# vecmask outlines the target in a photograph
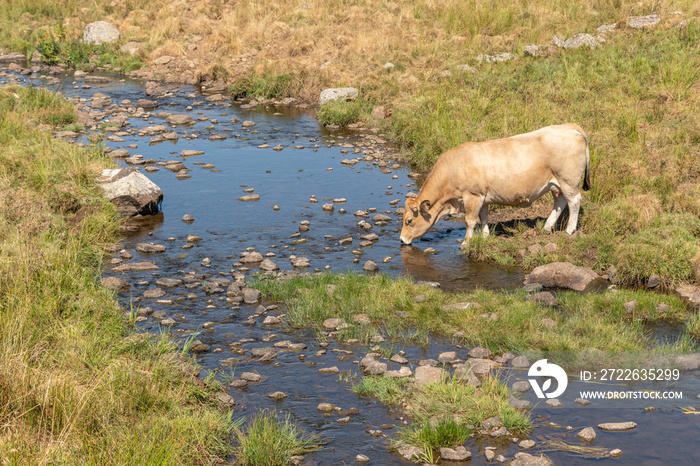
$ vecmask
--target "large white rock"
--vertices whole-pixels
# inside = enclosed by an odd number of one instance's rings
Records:
[[[122,216],[144,215],[155,214],[159,211],[160,205],[163,199],[163,191],[135,167],[117,169],[106,169],[102,171],[101,176],[97,181],[102,186],[105,196],[115,205]]]
[[[98,45],[104,43],[109,43],[117,41],[120,36],[119,30],[111,24],[105,21],[98,21],[85,26],[83,39],[85,43]]]
[[[320,105],[322,105],[328,102],[336,100],[354,100],[359,94],[358,88],[350,87],[345,88],[331,88],[323,90],[320,95],[319,101]]]

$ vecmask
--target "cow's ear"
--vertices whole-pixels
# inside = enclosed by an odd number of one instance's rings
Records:
[[[426,215],[428,214],[430,207],[430,202],[429,200],[425,200],[421,202],[420,207],[421,214]]]

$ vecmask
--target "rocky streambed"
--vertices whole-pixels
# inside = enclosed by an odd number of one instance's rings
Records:
[[[136,310],[135,325],[144,332],[171,332],[197,356],[202,378],[211,372],[230,387],[228,392],[237,416],[251,416],[263,408],[288,412],[300,427],[318,433],[329,442],[324,450],[305,456],[306,464],[336,464],[367,460],[372,464],[407,464],[401,454],[388,452],[389,437],[411,420],[369,398],[355,396],[348,387],[365,372],[415,378],[432,377],[442,372],[460,375],[465,363],[490,370],[497,367],[520,398],[511,400],[530,410],[536,427],[529,439],[516,437],[494,419],[481,427],[481,434],[469,440],[465,451],[444,452],[443,457],[479,464],[496,462],[531,463],[519,453],[546,455],[558,465],[602,461],[619,464],[660,464],[699,460],[692,444],[699,418],[678,408],[697,404],[698,376],[687,372],[677,385],[687,398],[656,404],[653,411],[642,401],[619,405],[596,401],[584,403],[579,393],[592,385],[575,379],[559,401],[537,399],[526,380],[531,360],[487,353],[484,348],[463,348],[435,338],[424,347],[378,338],[368,347],[351,340],[333,339],[333,323],[328,323],[327,342],[308,330],[284,327],[284,305],[266,301],[249,285],[254,273],[281,275],[334,271],[407,275],[452,289],[521,287],[524,279],[522,271],[473,262],[456,252],[464,228],[460,222],[427,236],[425,247],[398,248],[398,232],[404,197],[417,189],[416,175],[400,162],[400,155],[381,135],[369,131],[341,132],[322,129],[311,115],[284,102],[235,103],[218,92],[186,87],[171,87],[126,80],[115,76],[69,74],[59,69],[18,65],[4,69],[0,79],[25,84],[45,84],[62,92],[80,106],[84,125],[105,128],[107,150],[120,166],[140,167],[164,192],[160,213],[128,223],[105,271],[105,284],[119,290],[119,299]],[[626,421],[636,426],[613,433],[598,424]],[[67,131],[57,135],[80,143],[86,136]]]

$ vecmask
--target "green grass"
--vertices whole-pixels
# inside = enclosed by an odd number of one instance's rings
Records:
[[[688,305],[682,298],[643,290],[623,290],[600,293],[556,292],[561,308],[556,310],[527,301],[525,291],[504,292],[480,291],[452,294],[416,285],[408,279],[394,279],[381,275],[372,277],[350,274],[323,274],[315,277],[297,277],[286,281],[258,280],[254,285],[272,299],[285,302],[288,308],[287,323],[295,327],[311,327],[321,332],[324,319],[335,317],[343,318],[348,325],[339,339],[348,334],[368,344],[372,336],[379,335],[428,344],[430,335],[449,337],[462,344],[487,346],[495,352],[540,350],[545,351],[581,351],[593,348],[604,351],[636,351],[647,350],[654,346],[646,326],[661,321],[681,322],[689,316]],[[479,304],[463,310],[450,309],[447,305],[457,302],[469,302]],[[372,322],[361,326],[353,319],[359,312],[365,314]],[[630,301],[638,302],[634,315],[626,314],[624,304]],[[416,303],[412,297],[421,294],[427,296],[424,302]],[[662,316],[656,310],[662,303],[668,308]],[[326,293],[328,284],[336,285],[334,294]],[[482,316],[490,313],[497,314],[497,321]],[[685,341],[685,349],[695,348],[691,341]],[[554,321],[554,327],[546,326],[545,318]]]
[[[328,125],[345,126],[367,119],[371,110],[370,104],[361,100],[352,100],[348,101],[342,100],[334,100],[326,103],[319,108],[316,115],[319,122],[323,125]]]
[[[45,91],[18,87],[0,87],[0,143],[4,147],[0,157],[0,365],[0,416],[2,420],[0,450],[10,464],[28,463],[133,464],[186,464],[215,462],[230,455],[231,422],[229,409],[217,405],[215,394],[222,388],[210,382],[199,383],[162,356],[175,351],[177,345],[165,339],[132,333],[125,325],[125,317],[112,292],[98,285],[106,245],[115,241],[119,219],[113,206],[104,199],[94,180],[102,168],[113,164],[98,148],[88,149],[51,138],[50,122],[64,124],[74,119],[76,113],[68,103]]]
[[[262,75],[254,75],[236,80],[229,88],[231,94],[233,98],[240,97],[251,97],[261,99],[293,97],[297,97],[303,83],[303,76],[290,73],[274,74],[276,73],[266,73]]]
[[[309,435],[302,432],[291,422],[289,415],[281,418],[274,412],[262,411],[255,417],[244,432],[237,426],[235,430],[238,446],[236,450],[236,456],[240,464],[248,466],[283,466],[291,464],[291,457],[322,449],[322,442],[317,435]]]
[[[399,405],[405,398],[410,380],[405,378],[389,378],[365,376],[360,379],[359,382],[352,387],[353,392],[361,396],[371,396],[377,398],[382,404],[391,405]]]

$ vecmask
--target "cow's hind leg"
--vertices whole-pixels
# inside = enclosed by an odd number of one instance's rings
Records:
[[[554,198],[554,204],[553,209],[546,221],[543,229],[548,233],[551,233],[564,208],[567,204],[567,201],[564,195],[557,191],[553,192]]]
[[[469,240],[473,235],[474,230],[479,220],[479,216],[483,203],[483,198],[470,195],[465,195],[463,199],[465,211],[465,220],[467,228],[464,240],[461,246],[463,248],[468,247]]]
[[[582,197],[578,188],[575,188],[571,194],[572,195],[567,196],[567,201],[569,209],[569,218],[567,226],[566,231],[569,235],[573,234],[577,227],[579,213],[581,202]]]
[[[479,211],[479,217],[481,226],[482,236],[486,238],[489,234],[488,217],[488,205],[483,205]]]

